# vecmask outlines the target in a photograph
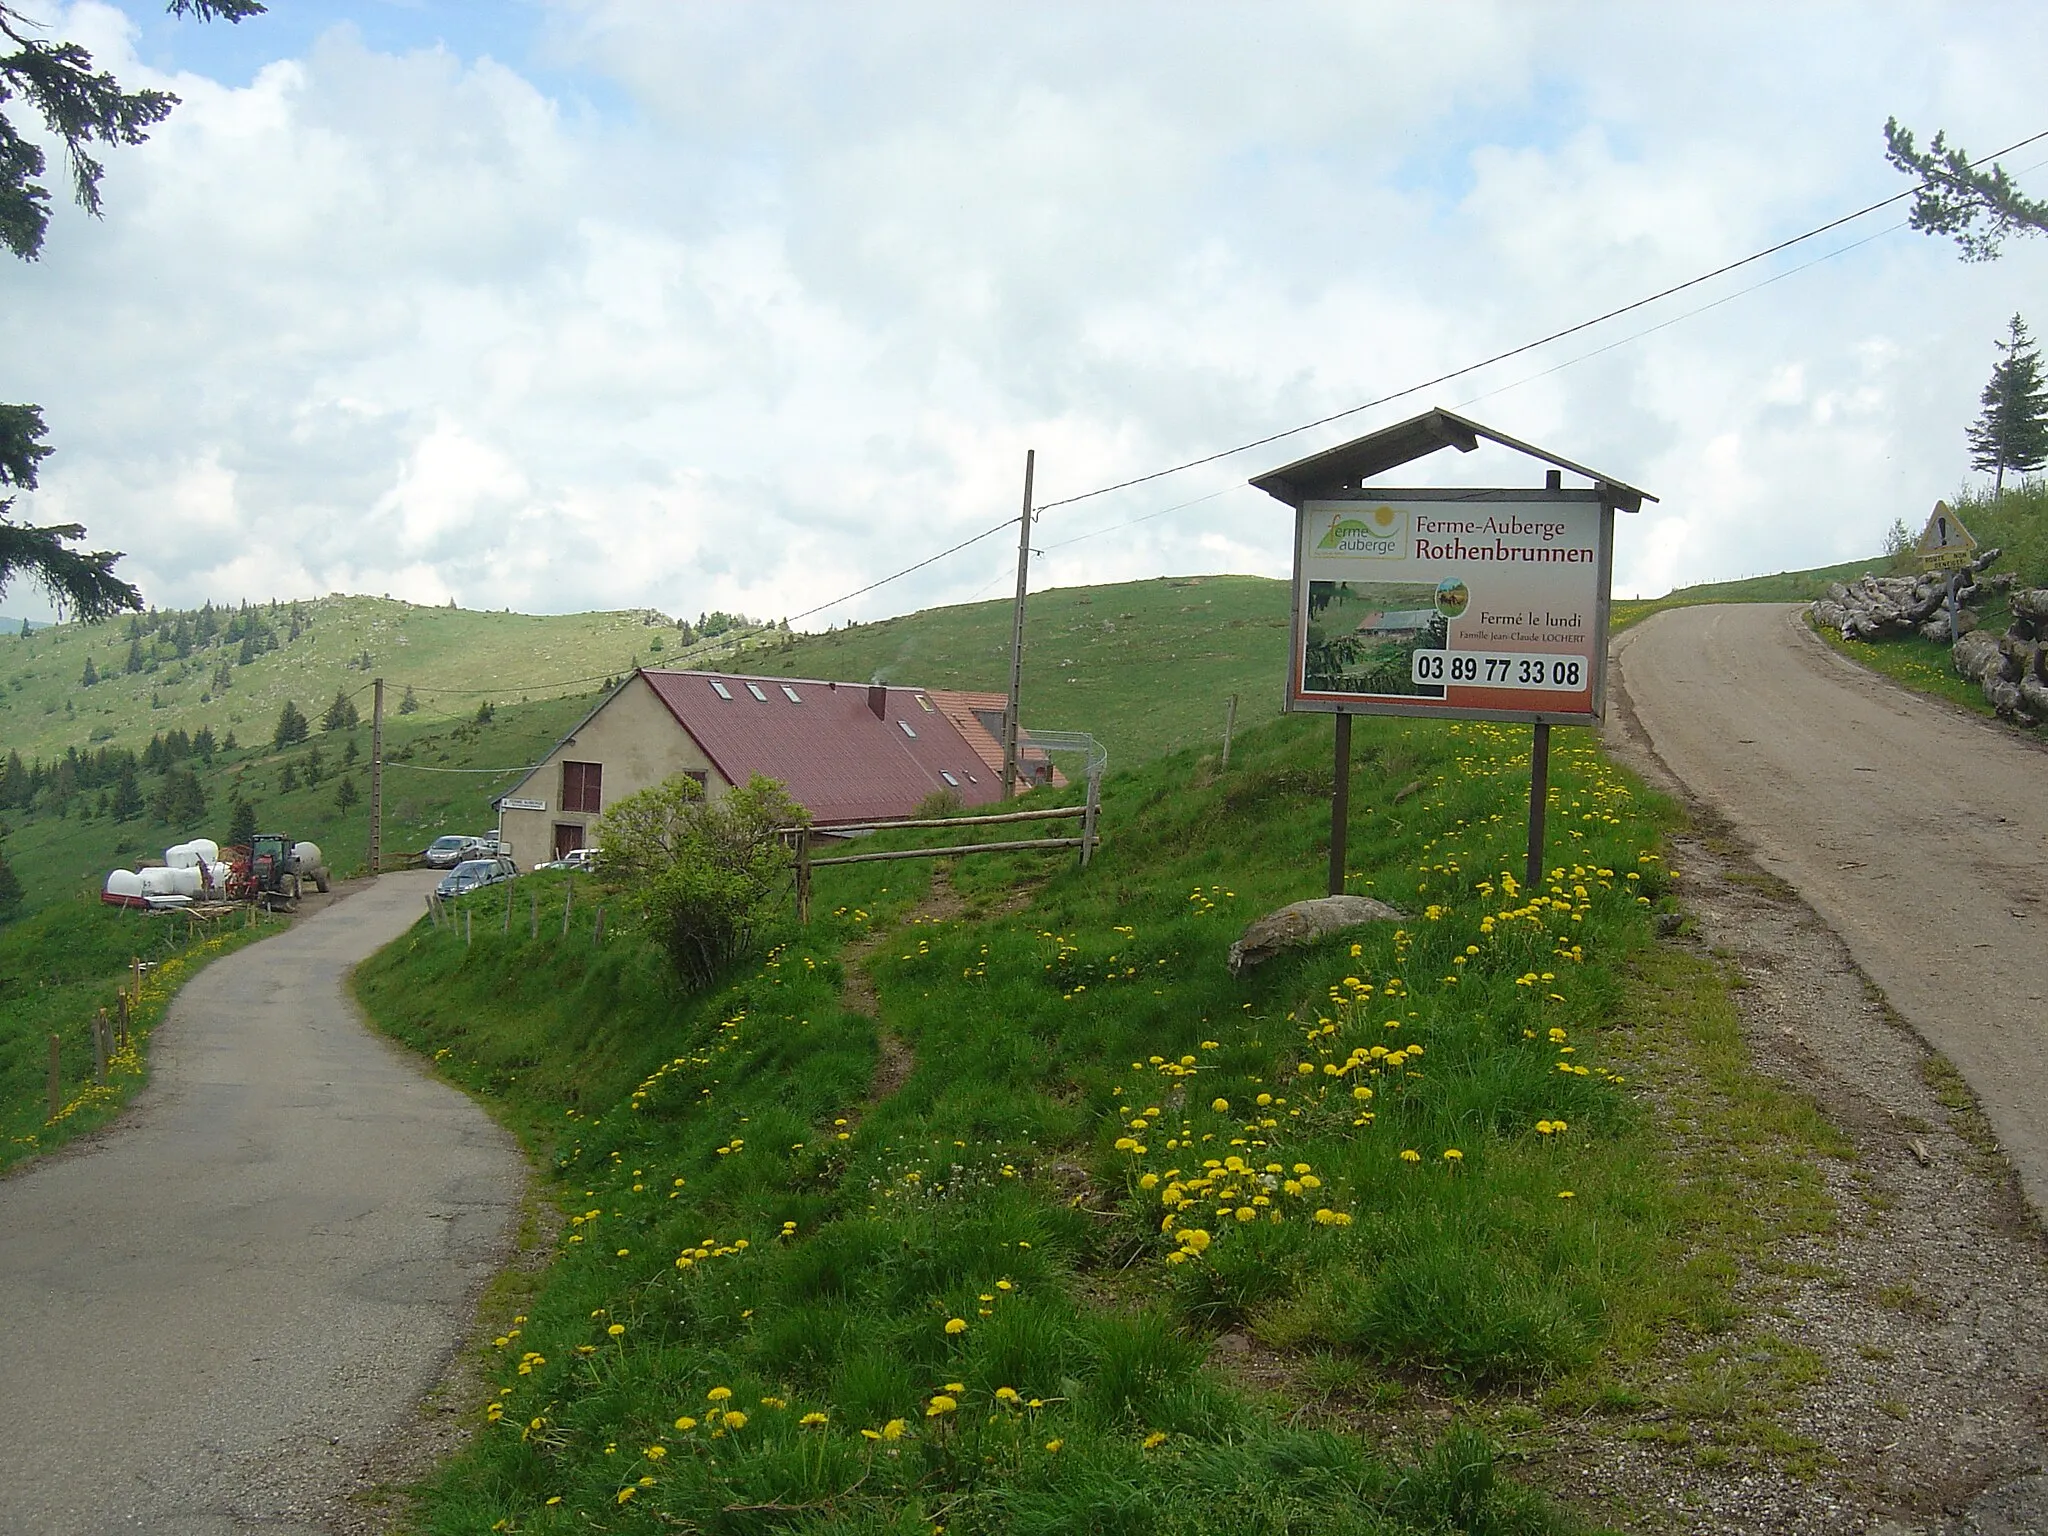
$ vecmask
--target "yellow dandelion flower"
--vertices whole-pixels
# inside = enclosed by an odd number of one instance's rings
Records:
[[[738,1410],[731,1410],[724,1413],[721,1421],[726,1428],[736,1430],[744,1427],[748,1421],[748,1414]]]
[[[958,1335],[967,1331],[969,1325],[962,1317],[948,1318],[944,1326],[944,1331],[949,1335]]]
[[[1151,1450],[1166,1442],[1169,1437],[1165,1431],[1154,1431],[1143,1440],[1143,1449]]]
[[[803,1415],[799,1421],[800,1427],[806,1428],[823,1427],[828,1421],[828,1417],[825,1413],[818,1411],[811,1411]]]
[[[707,1391],[707,1400],[715,1403],[727,1401],[733,1396],[731,1389],[723,1386],[717,1386]]]

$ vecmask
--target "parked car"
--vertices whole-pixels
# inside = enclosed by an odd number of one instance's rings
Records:
[[[536,865],[536,869],[556,869],[577,872],[591,872],[598,866],[598,850],[594,847],[584,847],[568,851],[560,858]]]
[[[438,837],[422,852],[421,859],[430,868],[451,869],[465,860],[479,856],[485,851],[479,846],[483,840],[473,836],[452,834]]]
[[[514,879],[519,873],[512,858],[501,856],[467,859],[448,872],[437,884],[437,894],[444,898],[459,896],[467,892]]]

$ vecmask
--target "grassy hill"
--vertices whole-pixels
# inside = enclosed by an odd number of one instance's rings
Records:
[[[1739,1301],[1737,1248],[1774,1242],[1824,1203],[1810,1119],[1749,1072],[1714,963],[1649,943],[1654,905],[1665,900],[1657,809],[1572,731],[1553,756],[1553,875],[1542,892],[1518,889],[1526,733],[1438,722],[1360,721],[1351,831],[1355,881],[1410,913],[1232,977],[1223,950],[1251,916],[1320,887],[1330,785],[1327,725],[1286,719],[1249,731],[1225,776],[1183,750],[1109,779],[1103,852],[1089,870],[1010,854],[960,862],[943,889],[915,862],[820,869],[810,929],[781,913],[762,956],[708,995],[683,993],[617,903],[600,945],[588,884],[563,935],[563,876],[537,875],[538,932],[415,928],[358,973],[371,1016],[518,1128],[566,1214],[547,1256],[487,1326],[492,1393],[473,1442],[426,1490],[418,1529],[953,1532],[1546,1533],[1585,1528],[1503,1470],[1571,1491],[1581,1437],[1608,1434],[1691,1470],[1696,1447],[1753,1466],[1801,1446],[1770,1404],[1691,1399],[1670,1360],[1775,1362],[1785,1351]],[[1680,1103],[1704,1139],[1673,1147],[1657,1104]]]
[[[1089,731],[1109,747],[1112,771],[1179,748],[1221,741],[1228,697],[1239,695],[1238,720],[1248,724],[1278,715],[1285,671],[1290,600],[1288,583],[1262,577],[1222,575],[1171,578],[1033,593],[1027,605],[1021,716],[1028,728]],[[1002,600],[948,607],[797,638],[787,647],[750,660],[750,666],[778,675],[1006,692],[1013,604]]]
[[[201,641],[196,614],[165,615],[163,626],[138,634],[157,617],[58,626],[27,637],[0,632],[0,744],[27,757],[53,758],[68,748],[115,744],[139,749],[154,732],[211,725],[217,736],[234,729],[243,740],[267,736],[287,698],[317,716],[339,687],[356,694],[365,715],[371,677],[387,679],[387,711],[395,715],[410,687],[422,719],[452,721],[472,715],[481,701],[516,702],[574,692],[643,664],[688,665],[731,654],[751,641],[745,631],[686,646],[674,622],[651,610],[548,616],[423,607],[388,599],[333,596],[313,601],[217,610],[217,632]],[[252,646],[249,659],[225,629],[240,618],[277,647]],[[144,665],[128,671],[131,650],[140,646]],[[187,620],[183,646],[168,631]],[[89,660],[98,682],[81,685]]]

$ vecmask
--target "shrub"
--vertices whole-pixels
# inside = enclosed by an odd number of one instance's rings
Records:
[[[681,980],[701,988],[752,947],[771,894],[794,860],[778,833],[781,828],[808,823],[809,816],[777,782],[757,775],[712,803],[700,785],[683,774],[621,800],[606,813],[597,830],[603,879],[647,925]]]

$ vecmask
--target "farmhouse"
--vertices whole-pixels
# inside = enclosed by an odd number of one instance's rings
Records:
[[[1356,628],[1357,633],[1384,639],[1399,640],[1412,639],[1426,631],[1436,616],[1434,609],[1413,610],[1378,610],[1369,612]]]
[[[690,671],[640,669],[611,693],[499,802],[501,836],[523,868],[595,842],[594,825],[609,805],[680,773],[696,778],[712,799],[757,773],[780,781],[820,826],[909,816],[928,795],[950,791],[966,806],[987,804],[1001,795],[1003,695]],[[1057,782],[1045,755],[1020,749],[1025,782]]]

